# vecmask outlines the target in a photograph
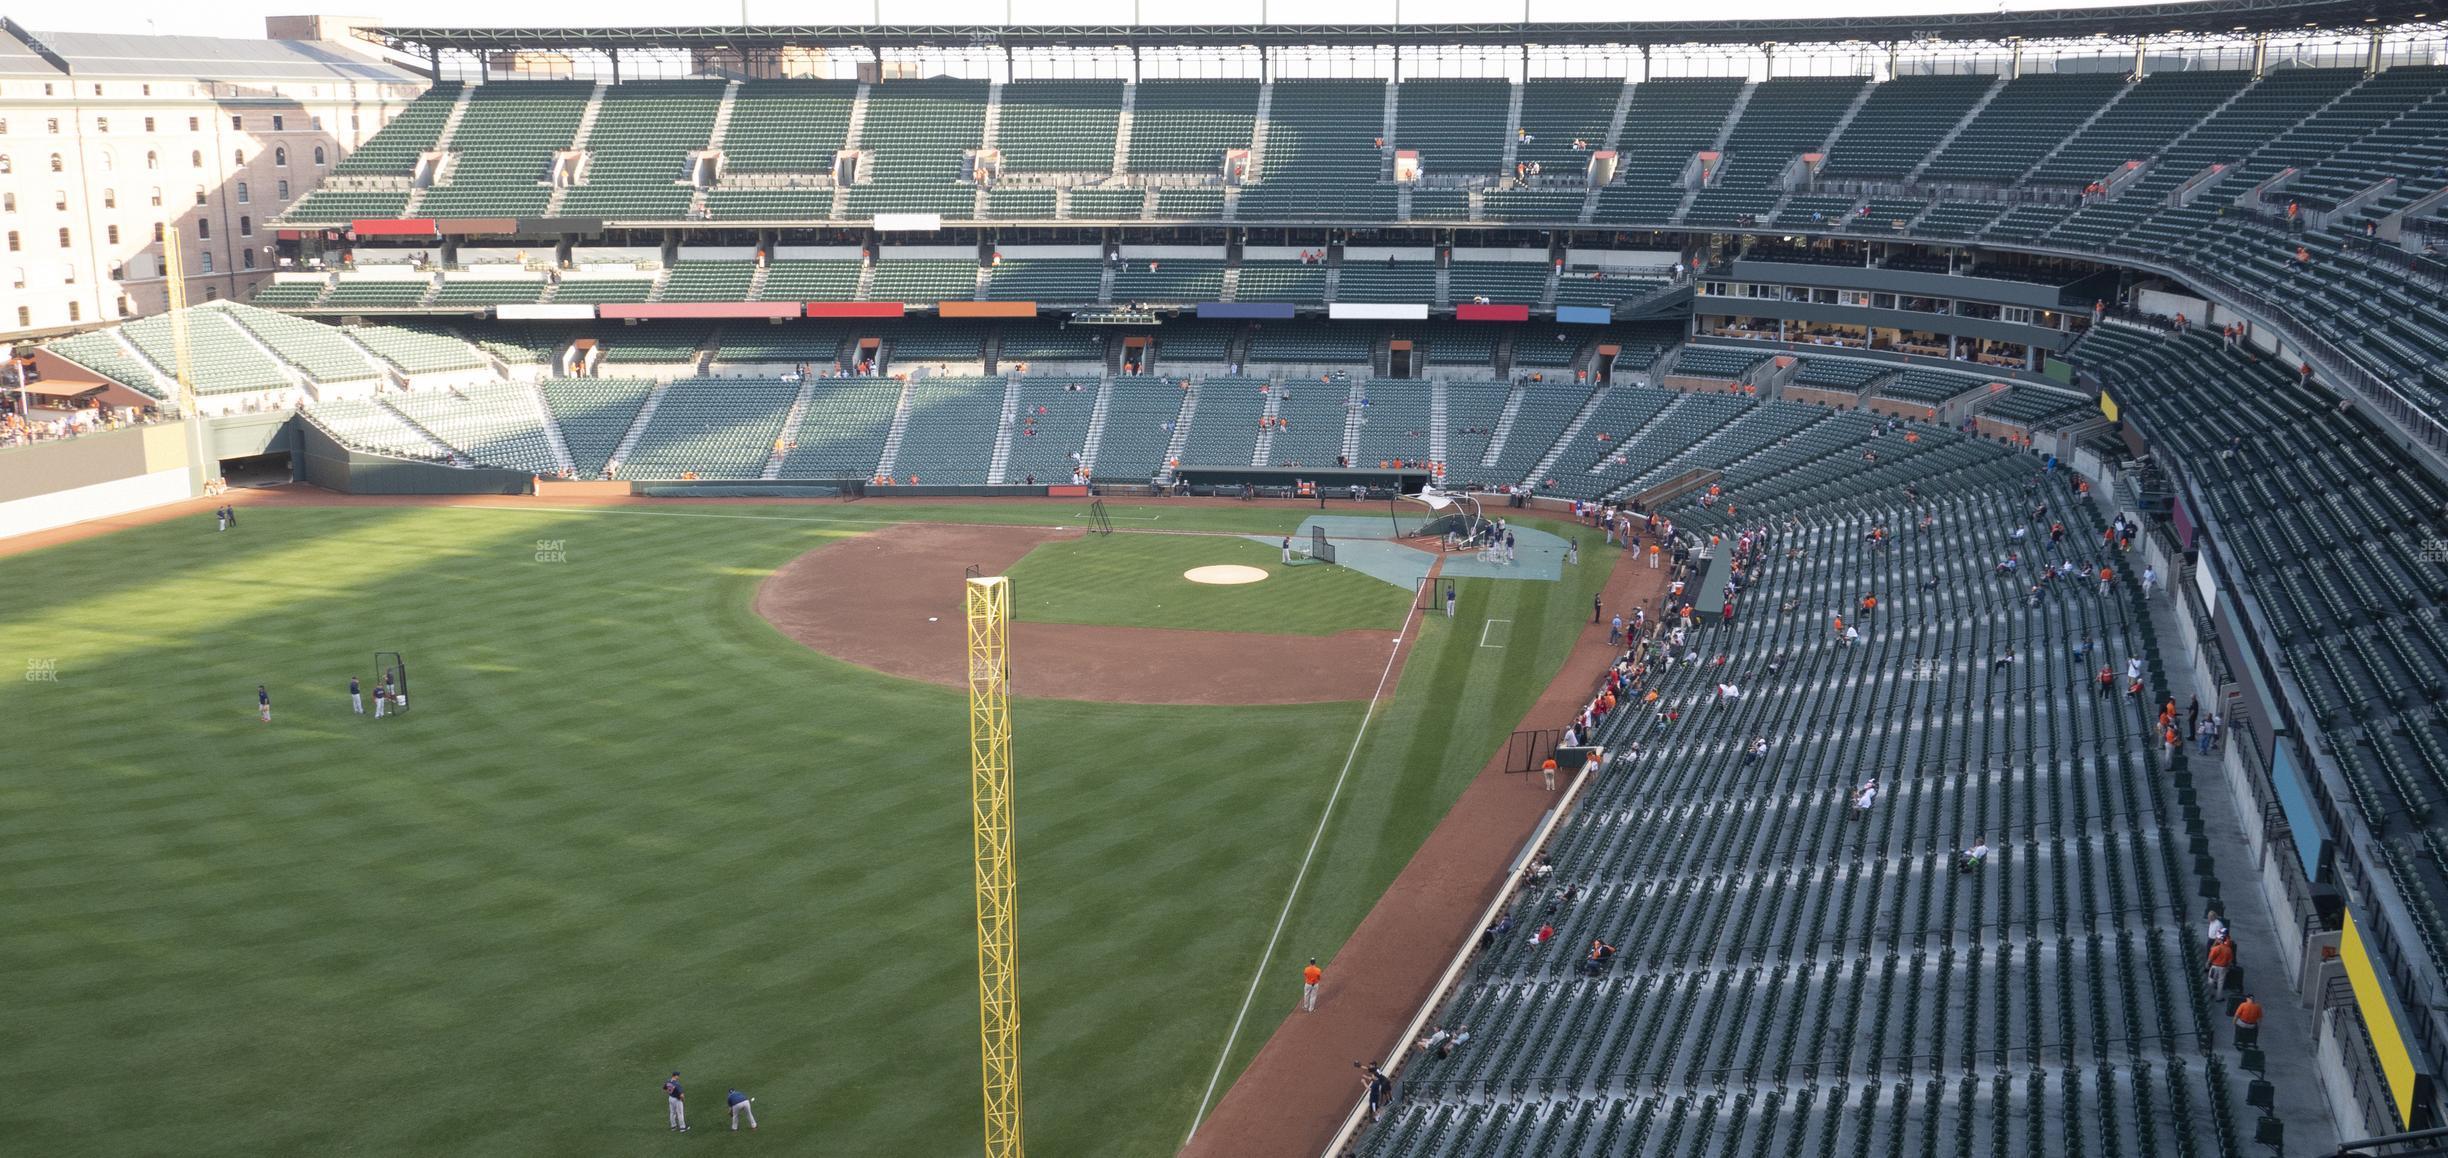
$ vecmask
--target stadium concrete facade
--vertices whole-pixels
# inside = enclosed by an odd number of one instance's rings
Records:
[[[183,232],[189,300],[243,299],[278,266],[273,221],[306,195],[346,155],[379,131],[428,86],[423,77],[379,60],[369,46],[315,20],[278,25],[292,36],[261,40],[37,31],[0,20],[0,288],[0,342],[39,336],[162,311],[167,297],[157,230],[174,221]]]

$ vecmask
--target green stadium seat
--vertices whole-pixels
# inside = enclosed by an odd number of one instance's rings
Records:
[[[761,379],[680,379],[666,387],[635,444],[616,470],[617,477],[628,479],[671,479],[691,475],[716,478],[751,478],[759,476],[772,455],[798,391],[795,385]]]
[[[457,156],[446,183],[426,188],[413,211],[426,217],[544,217],[551,199],[550,168],[556,154],[571,147],[584,114],[598,88],[590,81],[496,81],[476,86],[447,147]]]
[[[570,452],[576,477],[586,479],[600,478],[611,455],[615,452],[656,385],[651,380],[611,378],[546,378],[539,384],[541,392]]]
[[[588,157],[581,183],[567,191],[558,211],[568,216],[678,220],[687,216],[695,191],[689,182],[691,153],[707,148],[726,85],[718,80],[634,80],[607,87],[585,145]]]
[[[1002,86],[996,143],[1005,171],[1025,173],[1111,173],[1125,85],[1119,80],[1015,80]]]

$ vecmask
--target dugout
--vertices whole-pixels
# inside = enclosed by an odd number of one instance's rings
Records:
[[[1363,487],[1363,501],[1381,502],[1394,496],[1418,493],[1434,481],[1433,472],[1424,467],[1379,469],[1184,465],[1175,472],[1177,481],[1195,495],[1238,495],[1245,486],[1262,498],[1317,497],[1329,504],[1353,502],[1351,487]]]

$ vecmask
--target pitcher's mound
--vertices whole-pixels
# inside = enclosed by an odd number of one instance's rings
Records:
[[[1184,578],[1195,583],[1214,585],[1241,585],[1259,582],[1268,578],[1268,573],[1259,568],[1241,565],[1210,565],[1193,568],[1183,573]]]

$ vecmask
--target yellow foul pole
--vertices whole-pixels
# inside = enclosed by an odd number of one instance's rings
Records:
[[[179,221],[174,217],[163,223],[163,271],[165,282],[167,314],[170,324],[177,398],[182,423],[187,431],[192,485],[198,494],[215,475],[205,449],[204,429],[193,384],[185,282],[186,273]]]
[[[967,639],[984,1121],[984,1147],[987,1158],[1023,1158],[1016,958],[1016,882],[1010,712],[1008,703],[1010,580],[994,575],[966,580]]]
[[[174,357],[174,370],[182,416],[192,419],[195,413],[195,401],[190,360],[184,262],[179,220],[173,218],[163,224],[163,268]]]

